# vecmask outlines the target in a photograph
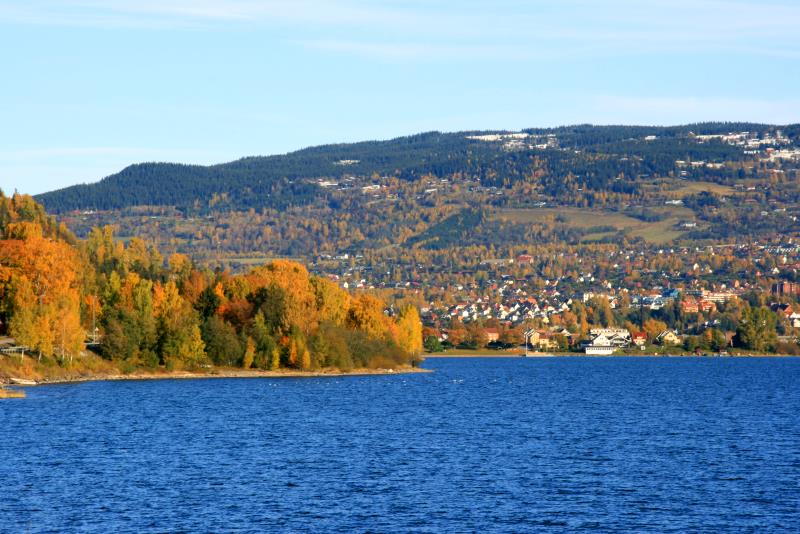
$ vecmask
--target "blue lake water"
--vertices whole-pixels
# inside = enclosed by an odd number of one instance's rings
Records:
[[[332,378],[184,380],[86,383],[28,388],[28,399],[0,401],[0,531],[194,532],[265,531],[316,532],[510,532],[548,531],[757,532],[800,530],[800,359],[557,358],[553,359],[428,359],[429,374]]]

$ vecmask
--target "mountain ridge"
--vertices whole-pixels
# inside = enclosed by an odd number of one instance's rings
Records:
[[[138,205],[189,206],[199,201],[204,202],[213,195],[227,195],[232,206],[240,208],[265,207],[280,209],[306,204],[326,193],[309,180],[325,178],[339,179],[348,175],[383,175],[411,181],[425,175],[442,177],[460,173],[477,178],[487,186],[500,186],[520,180],[530,172],[537,159],[547,160],[549,167],[570,167],[570,161],[564,161],[567,150],[601,153],[608,152],[630,154],[661,151],[665,154],[691,157],[695,155],[714,157],[715,150],[727,159],[742,157],[733,147],[708,143],[699,150],[686,141],[692,133],[700,135],[716,135],[743,130],[761,132],[783,129],[793,141],[800,136],[800,125],[777,125],[731,122],[710,122],[673,126],[576,125],[551,128],[528,128],[516,132],[509,130],[479,130],[455,132],[430,131],[381,141],[365,141],[314,146],[283,154],[264,156],[249,156],[228,162],[205,166],[164,162],[149,162],[133,164],[97,182],[80,184],[37,195],[36,199],[54,213],[85,209],[119,209]],[[498,150],[498,144],[481,138],[513,135],[538,141],[549,136],[557,140],[557,145],[527,145]],[[653,136],[660,141],[657,147],[642,145],[642,139]],[[660,170],[664,163],[652,164],[647,161],[640,171]],[[612,174],[607,171],[594,187],[603,186]],[[573,167],[579,170],[585,162],[575,160]],[[556,178],[566,172],[555,171]]]

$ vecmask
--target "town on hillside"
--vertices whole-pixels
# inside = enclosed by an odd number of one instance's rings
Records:
[[[402,301],[415,300],[421,310],[426,349],[433,353],[447,348],[545,351],[593,354],[675,352],[724,354],[733,351],[796,353],[800,322],[800,283],[795,282],[800,268],[800,247],[792,241],[776,245],[709,246],[702,249],[632,249],[620,251],[612,247],[549,255],[521,253],[510,259],[477,259],[464,269],[418,264],[388,265],[373,257],[323,258],[311,268],[353,291],[378,291]],[[747,331],[747,321],[754,322],[756,313],[765,314],[764,324],[754,332]]]

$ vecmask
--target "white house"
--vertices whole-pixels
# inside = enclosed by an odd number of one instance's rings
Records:
[[[595,337],[590,341],[584,345],[584,350],[587,355],[611,355],[617,349],[606,336],[601,334]]]

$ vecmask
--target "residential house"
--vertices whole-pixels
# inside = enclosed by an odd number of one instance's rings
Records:
[[[557,342],[553,339],[553,335],[548,332],[539,332],[538,341],[537,345],[539,349],[544,350],[551,350],[557,348],[558,346]]]
[[[596,336],[589,341],[584,343],[583,346],[585,354],[590,355],[611,355],[617,348],[611,341],[609,338],[602,334]]]
[[[540,335],[539,331],[534,330],[530,330],[525,332],[525,337],[526,335],[527,342],[530,347],[538,347],[539,343],[541,335]]]
[[[721,302],[725,302],[732,299],[736,297],[736,295],[729,291],[719,291],[715,292],[704,292],[703,296],[703,300],[708,301],[715,303]]]
[[[586,354],[597,355],[611,355],[616,349],[628,347],[631,342],[631,334],[627,329],[613,328],[597,328],[590,330],[590,336],[589,340],[584,342],[582,345]]]
[[[659,334],[656,339],[656,342],[664,346],[668,346],[669,345],[674,346],[679,345],[683,342],[680,337],[675,331],[671,330],[666,330]]]
[[[486,328],[484,331],[486,335],[487,341],[489,343],[496,342],[499,340],[500,334],[499,330],[495,328]]]
[[[699,312],[707,313],[716,310],[716,305],[714,302],[704,299],[687,298],[681,302],[681,308],[684,313],[701,313]]]
[[[561,336],[567,340],[571,345],[573,335],[568,329],[561,327],[551,327],[550,331],[551,335],[557,336]]]
[[[628,347],[631,343],[631,334],[627,329],[621,328],[595,328],[590,330],[590,339],[592,339],[603,335],[610,343],[616,347],[623,348]]]
[[[645,332],[633,332],[631,335],[631,339],[633,344],[639,347],[644,347],[647,342],[647,336]]]
[[[794,310],[790,304],[772,303],[770,306],[773,312],[779,313],[783,315],[789,322],[792,328],[800,328],[800,314]]]

